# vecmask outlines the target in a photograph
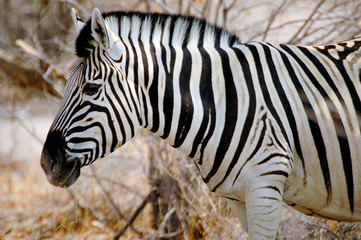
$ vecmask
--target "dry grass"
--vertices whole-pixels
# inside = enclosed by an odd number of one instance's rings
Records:
[[[232,214],[225,201],[210,192],[202,181],[193,163],[149,133],[142,131],[130,142],[105,159],[99,160],[91,167],[83,168],[81,177],[75,185],[66,190],[53,187],[46,180],[39,163],[41,148],[48,129],[59,105],[58,99],[39,97],[39,88],[35,91],[0,71],[0,239],[112,239],[129,223],[120,239],[246,239],[246,235],[239,222]],[[222,26],[239,35],[244,41],[263,40],[308,44],[325,43],[347,39],[360,33],[361,5],[359,1],[324,0],[282,1],[197,0],[189,1],[182,0],[86,1],[34,1],[31,6],[26,0],[6,1],[0,12],[0,19],[5,23],[0,30],[0,56],[27,69],[36,69],[42,76],[31,80],[49,83],[61,92],[63,87],[62,74],[68,74],[75,61],[72,44],[75,37],[69,29],[71,22],[67,14],[69,5],[77,7],[82,16],[88,16],[95,5],[102,10],[112,10],[116,9],[169,12],[196,15]],[[361,224],[337,222],[308,217],[285,205],[279,230],[279,239],[361,239]],[[14,16],[25,16],[27,21],[19,23]],[[28,43],[19,45],[18,38]]]

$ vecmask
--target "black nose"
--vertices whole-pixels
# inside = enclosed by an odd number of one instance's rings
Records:
[[[44,146],[41,158],[41,165],[46,174],[53,174],[57,172],[61,169],[61,166],[65,158],[65,140],[61,132],[59,131],[53,131],[48,134],[45,144],[44,145]]]
[[[81,162],[79,159],[75,158],[68,159],[68,155],[66,153],[66,144],[64,136],[62,135],[60,131],[51,131],[48,135],[46,142],[45,142],[41,158],[41,165],[47,177],[48,181],[52,184],[56,186],[64,187],[68,187],[76,181],[80,175]]]

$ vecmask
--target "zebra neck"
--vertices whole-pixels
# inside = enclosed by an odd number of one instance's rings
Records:
[[[216,121],[220,122],[224,121],[222,114],[225,110],[226,105],[225,100],[225,88],[224,82],[234,86],[231,72],[227,75],[223,74],[222,62],[226,57],[225,50],[230,47],[216,48],[181,48],[172,46],[162,47],[155,47],[152,52],[156,55],[159,51],[159,56],[153,56],[152,59],[158,59],[158,61],[143,63],[144,71],[144,79],[140,80],[142,86],[138,95],[142,97],[142,114],[144,118],[143,126],[162,138],[171,145],[192,158],[197,161],[203,157],[206,146],[211,147],[212,138],[216,125]],[[231,104],[238,99],[234,98],[229,104]],[[233,114],[237,114],[237,110],[233,110]],[[216,112],[221,113],[216,117]]]
[[[150,130],[184,153],[194,158],[200,158],[203,151],[214,131],[216,119],[216,107],[220,112],[224,111],[225,100],[221,100],[224,96],[224,81],[227,76],[223,73],[222,62],[227,56],[226,50],[239,43],[238,38],[217,27],[211,25],[199,19],[157,14],[123,13],[113,13],[105,17],[105,21],[113,32],[120,37],[125,47],[125,63],[126,79],[134,86],[135,98],[139,100],[138,110],[142,125]],[[233,80],[231,76],[228,81],[233,85]]]

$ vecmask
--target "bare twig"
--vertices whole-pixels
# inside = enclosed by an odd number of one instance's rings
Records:
[[[218,2],[216,8],[215,12],[216,10],[216,12],[214,20],[214,23],[219,24],[218,19],[219,21],[219,15],[221,12],[221,7],[223,3],[224,0],[219,0],[221,1],[216,1]]]
[[[0,234],[1,238],[7,239],[6,238],[6,237],[4,233],[0,230]]]
[[[170,8],[169,7],[169,6],[162,1],[160,0],[154,0],[153,2],[161,8],[166,12],[168,13],[175,14],[173,10]]]
[[[167,222],[171,215],[175,212],[175,208],[174,207],[167,212],[159,226],[159,227],[156,232],[155,232],[151,238],[154,239],[159,236],[162,232],[164,228],[165,227]]]
[[[286,27],[291,27],[288,25],[299,24],[297,23],[302,23],[307,20],[305,19],[301,18],[303,19],[299,19],[287,21],[280,24],[276,26],[268,28],[268,32],[279,30]],[[328,25],[332,26],[337,22],[344,20],[344,16],[338,16],[334,17],[320,17],[316,19],[319,21],[329,21],[333,20],[336,22],[329,23],[325,25],[321,25],[323,26],[318,28],[321,29],[322,29],[328,26]],[[263,31],[261,31],[250,37],[250,39],[254,39],[260,36],[265,34],[265,32]],[[310,20],[310,22],[314,22],[316,20]],[[311,33],[314,34],[314,32]],[[356,17],[355,20],[357,19]],[[307,34],[310,35],[312,34]]]
[[[24,120],[17,116],[17,115],[14,110],[15,109],[10,110],[6,108],[4,108],[6,112],[10,115],[13,121],[15,120],[27,133],[35,139],[38,143],[43,144],[43,139],[37,135],[34,129],[30,129],[30,127],[29,127],[25,124]]]
[[[196,15],[200,16],[204,18],[203,13],[203,9],[196,4],[194,0],[192,0],[187,3],[189,4],[188,7],[187,11],[188,11],[187,15],[188,15],[190,14],[191,6],[194,11],[195,11],[195,15]]]
[[[270,17],[265,31],[264,32],[263,36],[262,41],[265,41],[267,37],[268,31],[269,33],[270,28],[277,16],[278,15],[285,9],[284,5],[285,6],[287,2],[287,0],[283,0],[283,2],[278,6],[276,10],[274,10]]]
[[[314,9],[310,15],[304,23],[298,30],[291,38],[288,42],[289,44],[293,44],[295,40],[302,31],[309,23],[312,19],[314,15],[318,12],[318,10],[325,1],[326,0],[321,0]]]
[[[346,227],[345,226],[345,230],[344,228],[343,230],[340,234],[340,238],[344,238],[344,234],[349,231],[353,229],[351,228],[354,228],[357,224],[358,223],[354,223],[350,225]]]
[[[208,16],[209,8],[211,0],[205,0],[205,2],[201,11],[201,14],[202,18],[207,19],[208,19]]]
[[[110,193],[105,189],[102,183],[98,177],[93,166],[91,165],[90,167],[94,177],[97,183],[110,203],[113,207],[115,211],[116,211],[118,215],[121,219],[126,220],[126,218],[120,210],[119,208],[114,202],[112,198]]]
[[[324,226],[318,224],[310,223],[306,222],[308,223],[305,223],[305,224],[310,226],[319,228],[324,229],[330,233],[335,237],[338,239],[340,239],[340,236],[330,229]]]
[[[97,176],[97,177],[99,180],[106,181],[110,183],[118,185],[123,188],[127,191],[139,197],[143,198],[146,196],[140,192],[136,190],[135,189],[130,187],[119,181],[116,181],[115,179],[102,176],[98,175]],[[89,174],[85,172],[81,174],[83,175],[81,176],[90,177],[88,178],[93,178],[94,176],[93,174]]]
[[[52,95],[56,97],[60,97],[61,96],[56,90],[53,85],[48,82],[39,72],[33,69],[29,68],[19,65],[19,58],[13,62],[7,59],[0,57],[0,71],[4,73],[9,79],[20,86],[29,88],[30,87],[35,90],[42,92],[47,91]]]
[[[180,229],[179,231],[177,231],[170,233],[160,233],[157,237],[156,239],[167,239],[175,237],[181,233]]]
[[[193,5],[189,4],[193,2],[191,1],[186,1],[186,5],[187,3],[186,8],[184,12],[184,15],[187,16],[191,15],[191,6]]]
[[[68,188],[67,191],[80,207],[84,209],[88,209],[94,216],[98,221],[100,221],[104,218],[99,214],[98,214],[96,210],[95,210],[91,204],[85,201],[82,204],[82,201],[77,195],[75,191],[72,190],[74,189]]]
[[[227,29],[229,28],[228,24],[229,24],[228,18],[228,14],[231,9],[233,8],[237,1],[238,0],[233,0],[230,4],[229,3],[227,7],[225,2],[223,2],[223,8],[222,13],[223,17],[222,21],[223,19],[222,26],[223,26]]]
[[[114,240],[118,240],[125,232],[130,225],[131,227],[133,223],[136,218],[141,212],[152,197],[152,195],[156,194],[156,191],[154,190],[152,190],[144,199],[142,202],[135,211],[131,217],[126,224],[126,226],[125,224],[114,238]]]

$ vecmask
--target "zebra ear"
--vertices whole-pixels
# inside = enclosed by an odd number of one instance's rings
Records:
[[[91,25],[92,35],[94,38],[103,49],[107,51],[110,56],[114,59],[119,59],[122,54],[123,50],[123,47],[120,40],[119,36],[118,36],[111,30],[109,28],[106,23],[105,23],[101,13],[98,8],[94,8],[92,15]]]
[[[108,31],[101,13],[98,8],[94,8],[92,15],[91,24],[92,35],[94,38],[103,49],[108,50],[110,47],[110,41]]]
[[[71,14],[72,18],[75,28],[77,32],[78,35],[80,32],[86,24],[78,17],[75,9],[73,8],[72,7]]]

